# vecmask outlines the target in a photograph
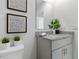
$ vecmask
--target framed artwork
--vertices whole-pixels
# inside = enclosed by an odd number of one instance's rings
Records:
[[[7,8],[13,10],[23,12],[27,12],[27,0],[7,0]]]
[[[13,14],[7,14],[7,33],[26,33],[27,31],[27,18],[28,17],[19,15]]]

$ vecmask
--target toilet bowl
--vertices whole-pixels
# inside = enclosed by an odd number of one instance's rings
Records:
[[[16,46],[7,48],[2,50],[0,50],[0,59],[23,59],[23,57],[24,45],[21,44],[21,45]]]

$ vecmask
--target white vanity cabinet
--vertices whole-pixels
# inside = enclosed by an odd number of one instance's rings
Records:
[[[72,35],[66,34],[59,34],[57,35],[48,35],[40,37],[40,35],[37,39],[37,59],[72,59]]]

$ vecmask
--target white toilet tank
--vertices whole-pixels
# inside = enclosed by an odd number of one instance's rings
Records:
[[[20,45],[12,47],[2,50],[0,50],[0,59],[23,59],[23,57],[24,45]]]

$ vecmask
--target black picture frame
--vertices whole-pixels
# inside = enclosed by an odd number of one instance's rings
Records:
[[[6,28],[7,26],[7,31],[5,31],[9,34],[14,33],[26,33],[27,31],[27,16],[25,16],[14,14],[7,13],[7,22],[6,26],[7,24]],[[16,16],[12,18],[19,17],[21,17],[25,18],[25,29],[24,27],[25,31],[9,31],[10,26],[9,25],[9,21],[12,20],[14,20],[9,18],[11,16]],[[10,24],[12,24],[11,22]],[[13,27],[12,25],[11,27]],[[17,26],[16,28],[18,28]],[[19,20],[19,19],[18,18],[18,20]],[[21,25],[21,24],[20,23],[20,25]],[[19,28],[19,30],[20,30],[20,29]]]
[[[7,0],[7,9],[8,9],[16,11],[22,12],[26,13],[27,12],[27,0],[26,1],[26,5],[25,3],[26,7],[25,8],[26,10],[23,10],[15,8],[8,6],[10,5],[10,1],[12,0]],[[20,0],[18,0],[18,1],[19,1]],[[22,0],[22,1],[23,1],[24,0]],[[22,3],[22,5],[23,5],[23,4]],[[21,6],[20,5],[20,7],[21,7]]]

